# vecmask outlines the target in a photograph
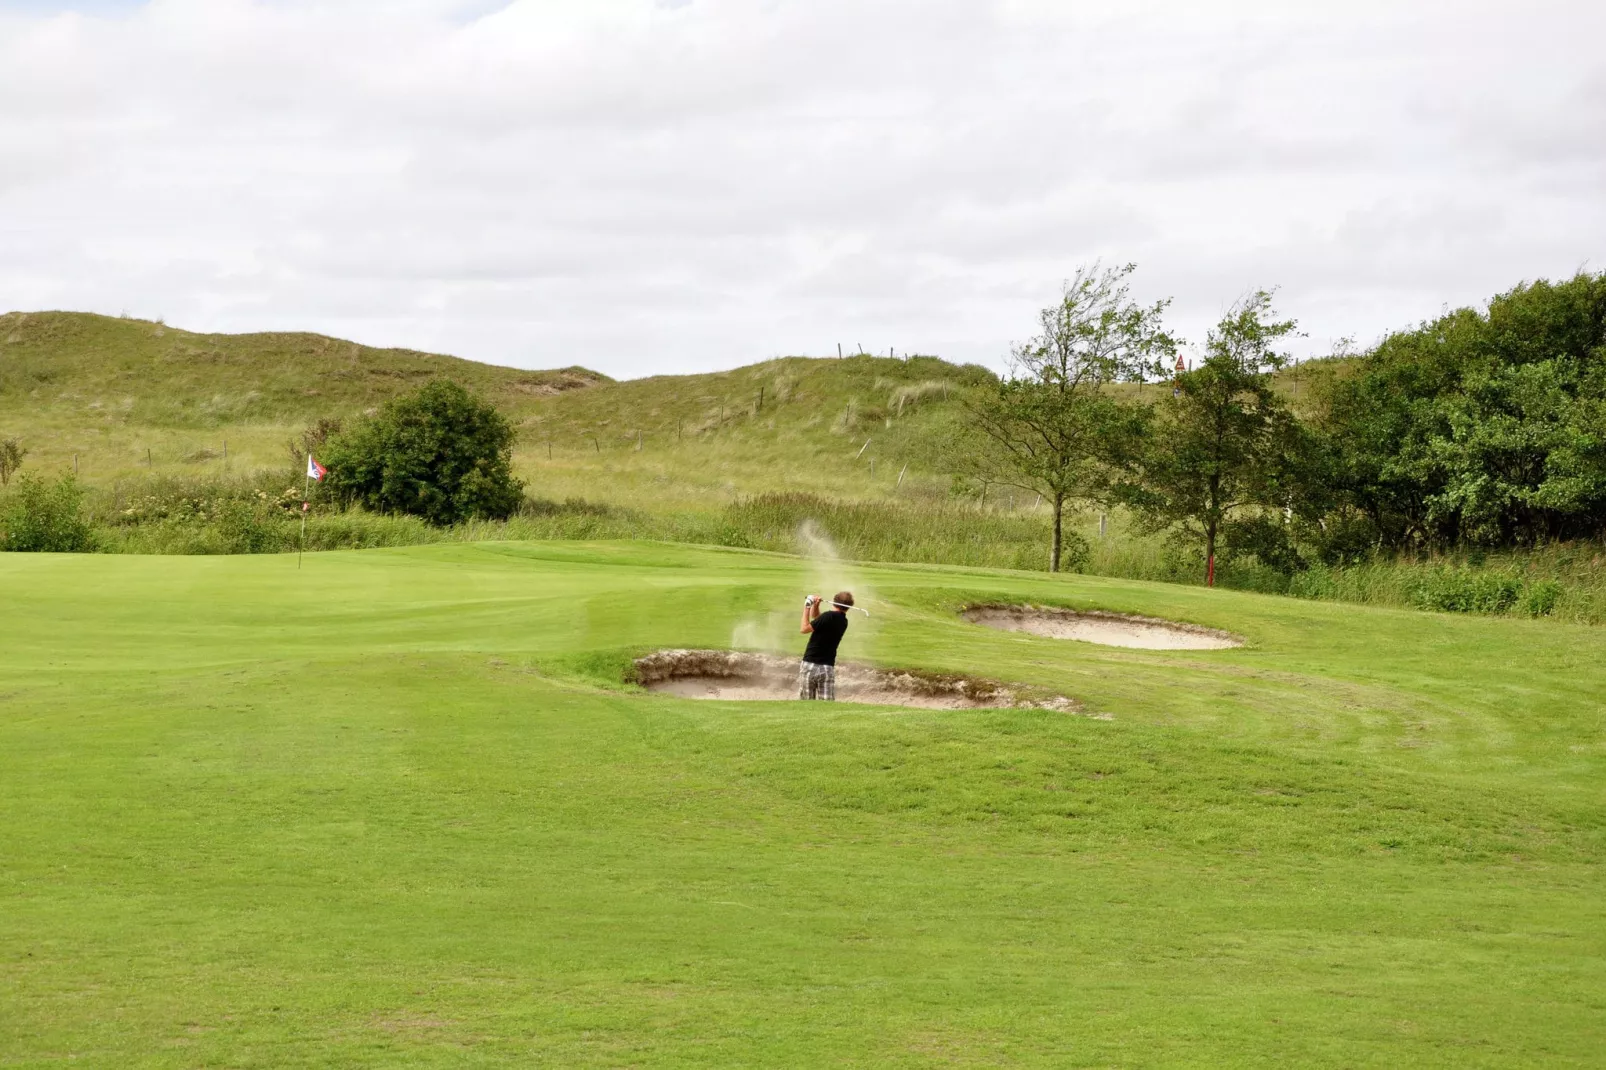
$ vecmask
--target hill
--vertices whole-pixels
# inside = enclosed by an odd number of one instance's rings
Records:
[[[0,434],[23,437],[34,468],[72,467],[74,454],[87,483],[222,459],[225,445],[238,466],[285,464],[284,439],[320,417],[352,417],[433,376],[444,375],[474,389],[517,418],[539,399],[608,382],[607,377],[580,367],[533,372],[409,350],[378,349],[311,333],[199,334],[148,321],[66,312],[0,314]]]
[[[672,508],[728,501],[734,494],[802,488],[847,497],[873,497],[899,487],[899,473],[912,464],[901,489],[911,493],[922,479],[917,440],[956,407],[960,387],[989,379],[990,371],[926,357],[781,358],[726,372],[617,381],[581,367],[531,372],[409,350],[379,349],[309,333],[197,334],[158,323],[78,313],[55,312],[0,315],[0,434],[23,438],[32,470],[76,470],[91,487],[149,475],[200,476],[288,465],[286,441],[319,418],[350,419],[434,375],[448,376],[490,399],[520,430],[515,466],[537,494]]]

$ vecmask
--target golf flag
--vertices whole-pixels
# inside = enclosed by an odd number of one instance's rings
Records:
[[[309,453],[308,457],[307,472],[307,477],[312,480],[321,481],[326,474],[327,469],[316,461],[314,457]]]

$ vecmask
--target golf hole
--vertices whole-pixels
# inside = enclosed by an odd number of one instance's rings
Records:
[[[714,650],[663,650],[634,661],[635,682],[651,691],[696,699],[735,701],[797,700],[798,694],[798,659],[764,654]],[[836,694],[837,701],[930,709],[1033,708],[1076,711],[1075,700],[1029,688],[1006,686],[995,681],[902,669],[889,670],[844,663],[837,666]]]
[[[1209,650],[1243,646],[1241,639],[1226,632],[1183,623],[1095,610],[1077,611],[1063,608],[1022,605],[979,605],[966,608],[961,615],[970,622],[1000,630],[1024,632],[1050,638],[1081,641],[1119,647],[1155,650]]]

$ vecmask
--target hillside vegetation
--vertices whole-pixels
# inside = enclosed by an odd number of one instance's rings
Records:
[[[377,349],[309,333],[195,334],[158,323],[78,313],[0,315],[0,436],[15,435],[30,449],[28,468],[52,473],[77,468],[81,481],[93,487],[150,476],[208,477],[290,467],[286,442],[318,419],[350,419],[437,375],[455,380],[494,403],[520,430],[514,465],[535,494],[553,498],[579,497],[637,507],[685,508],[724,504],[741,494],[798,488],[840,497],[877,497],[895,486],[906,463],[905,488],[923,480],[921,438],[957,406],[959,387],[991,378],[989,371],[930,358],[781,358],[726,372],[615,381],[580,367],[534,372],[407,350]]]
[[[481,394],[516,419],[543,398],[609,381],[604,376],[580,367],[532,372],[410,350],[378,349],[311,333],[198,334],[151,322],[81,313],[46,312],[0,314],[0,435],[19,436],[30,451],[30,468],[70,470],[76,453],[81,478],[92,485],[145,472],[172,470],[195,472],[197,465],[222,461],[225,441],[234,469],[286,465],[286,438],[319,418],[350,418],[432,378],[443,375]]]

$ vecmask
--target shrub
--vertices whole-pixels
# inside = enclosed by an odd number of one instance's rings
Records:
[[[0,439],[0,486],[9,485],[11,478],[21,466],[28,451],[21,444],[20,440],[14,437]]]
[[[83,493],[73,478],[66,475],[54,483],[22,475],[0,514],[0,548],[17,552],[87,552],[93,548],[93,531],[82,510]]]
[[[1560,599],[1564,589],[1561,583],[1550,578],[1531,582],[1524,588],[1518,610],[1529,616],[1538,617],[1551,615]]]
[[[1422,608],[1447,612],[1504,613],[1515,605],[1522,591],[1522,581],[1516,577],[1502,572],[1442,568],[1420,577],[1411,593],[1413,603]]]
[[[436,379],[416,391],[388,401],[376,416],[331,439],[327,450],[328,483],[336,497],[378,513],[415,515],[439,527],[467,519],[505,519],[520,507],[523,484],[511,475],[511,451],[515,436],[512,426],[496,409],[449,380]]]

